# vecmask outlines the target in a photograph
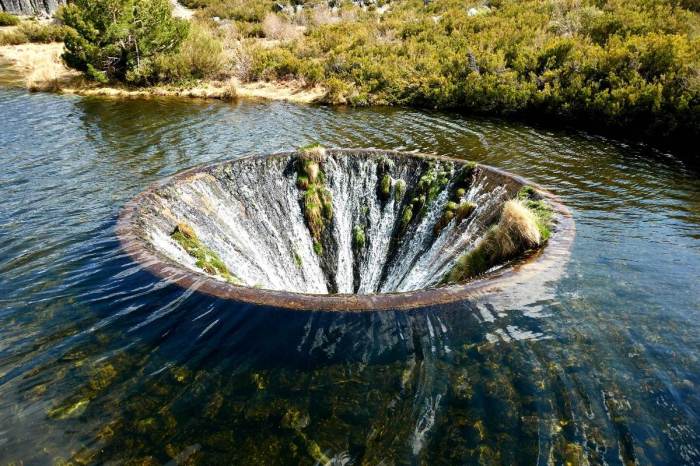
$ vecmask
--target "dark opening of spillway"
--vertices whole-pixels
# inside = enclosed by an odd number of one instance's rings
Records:
[[[356,310],[418,307],[461,299],[509,274],[521,273],[525,263],[538,274],[568,246],[574,229],[569,213],[553,196],[521,178],[490,167],[455,159],[389,151],[328,149],[310,147],[293,152],[240,158],[180,173],[146,190],[123,209],[117,231],[127,252],[157,275],[220,297],[298,309]]]

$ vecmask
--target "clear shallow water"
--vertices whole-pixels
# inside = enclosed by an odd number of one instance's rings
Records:
[[[234,105],[171,100],[119,101],[39,94],[1,89],[0,106],[0,461],[30,464],[72,463],[309,464],[332,461],[338,464],[577,464],[700,464],[700,179],[673,157],[595,137],[542,130],[524,125],[407,110],[338,110],[273,103],[242,102]],[[120,252],[113,230],[120,207],[150,183],[189,166],[247,154],[291,149],[314,139],[333,146],[417,150],[464,157],[522,174],[558,193],[574,212],[578,233],[563,277],[533,291],[523,284],[521,292],[417,312],[352,315],[296,313],[220,301],[156,280]]]

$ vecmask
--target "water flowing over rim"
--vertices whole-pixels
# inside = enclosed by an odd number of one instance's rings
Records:
[[[292,156],[297,152],[292,151],[265,155],[247,155],[185,170],[154,183],[127,203],[120,212],[116,227],[116,234],[125,252],[137,263],[160,278],[186,288],[224,299],[293,310],[324,311],[351,311],[406,310],[467,300],[498,292],[536,275],[545,274],[568,260],[575,233],[575,225],[570,211],[557,196],[524,178],[490,166],[479,164],[480,168],[511,179],[519,184],[533,186],[549,203],[553,211],[553,233],[544,247],[527,257],[509,264],[479,278],[465,283],[412,291],[368,294],[312,294],[256,288],[231,284],[185,268],[156,250],[143,238],[134,233],[134,217],[142,200],[165,185],[184,180],[195,173],[204,172],[219,166],[247,159],[281,158]],[[396,157],[407,157],[438,160],[464,164],[465,160],[419,153],[374,149],[334,149],[333,152],[350,156],[365,153],[387,154]]]

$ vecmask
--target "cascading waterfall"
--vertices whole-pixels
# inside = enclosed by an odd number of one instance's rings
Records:
[[[524,182],[499,171],[453,159],[373,150],[352,151],[320,149],[314,160],[307,159],[302,151],[263,157],[246,157],[183,173],[143,194],[130,221],[136,233],[151,251],[172,264],[220,281],[252,288],[318,295],[331,294],[365,295],[414,291],[439,286],[465,252],[473,250],[499,220],[500,212],[507,201],[516,197]],[[197,241],[187,246],[174,234],[179,228]],[[332,205],[313,206],[318,199]],[[464,214],[455,214],[463,206]]]

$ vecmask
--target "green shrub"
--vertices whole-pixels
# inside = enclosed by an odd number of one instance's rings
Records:
[[[187,37],[176,52],[157,57],[154,64],[154,74],[158,81],[176,82],[191,79],[202,79],[215,77],[221,73],[224,67],[225,59],[221,42],[207,29],[193,22]]]
[[[695,5],[694,0],[647,0],[636,2],[620,0],[583,0],[579,1],[509,0],[492,1],[490,11],[470,18],[463,2],[456,0],[433,2],[425,9],[419,1],[397,0],[384,15],[356,10],[356,20],[309,23],[305,36],[289,44],[270,49],[252,50],[254,75],[258,79],[301,79],[327,87],[326,102],[356,105],[389,104],[465,110],[478,113],[545,117],[611,131],[658,138],[691,140],[700,135],[700,37],[700,17],[687,9]],[[353,8],[341,3],[341,10]]]
[[[148,83],[152,78],[156,58],[175,52],[188,33],[188,22],[172,17],[172,6],[168,0],[76,0],[62,9],[62,19],[71,31],[66,37],[65,44],[66,50],[63,57],[68,66],[87,73],[89,64],[95,72],[107,78],[136,83]]]
[[[0,11],[0,26],[15,26],[19,24],[20,23],[20,19],[16,16],[13,15],[9,13]]]

